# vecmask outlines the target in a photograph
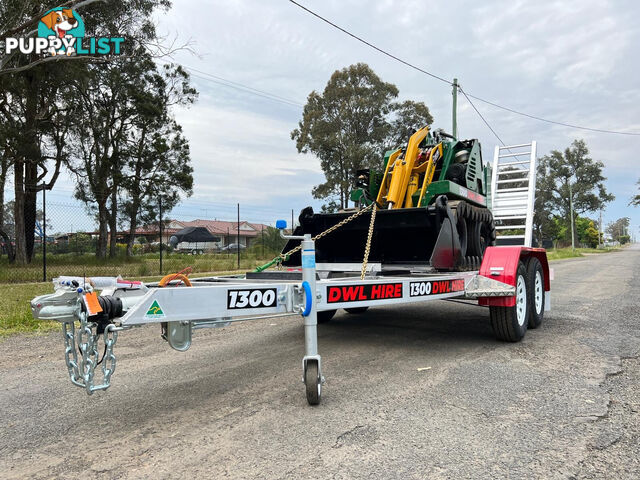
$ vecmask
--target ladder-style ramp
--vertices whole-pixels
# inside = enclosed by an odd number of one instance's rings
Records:
[[[496,146],[494,155],[491,184],[491,207],[496,227],[497,236],[496,241],[497,245],[515,245],[532,246],[534,207],[535,203],[536,169],[536,141],[530,143],[507,146]]]

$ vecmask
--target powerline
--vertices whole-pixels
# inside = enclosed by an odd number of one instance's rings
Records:
[[[420,72],[449,85],[453,85],[451,81],[425,70],[402,59],[380,48],[343,28],[318,14],[293,0],[289,0],[290,2],[324,22],[341,31],[349,36],[370,47],[383,54]]]
[[[305,106],[295,101],[284,97],[251,87],[247,85],[237,82],[206,72],[196,69],[192,67],[173,62],[186,70],[191,72],[192,76],[224,86],[228,87],[274,101],[301,108]],[[171,62],[160,60],[161,63],[168,64],[173,63]]]
[[[449,85],[453,86],[452,82],[442,77],[421,68],[382,49],[345,29],[297,2],[293,0],[288,1],[293,4],[322,21],[375,50],[411,68]],[[465,93],[465,97],[470,97],[482,102],[515,114],[527,117],[535,120],[582,130],[611,134],[634,136],[640,136],[640,133],[618,131],[602,129],[580,126],[548,119],[522,112],[470,94],[467,96]],[[479,115],[479,113],[475,107],[474,108]]]
[[[562,126],[594,132],[612,134],[632,136],[640,136],[640,133],[630,132],[626,132],[595,128],[580,126],[562,122],[547,119],[533,115],[500,105],[485,99],[469,94],[470,97],[487,104],[506,111],[523,116],[540,121]]]
[[[475,111],[489,129],[500,142],[503,146],[506,146],[504,142],[484,117],[479,111],[462,88],[459,88],[459,90],[464,96]]]

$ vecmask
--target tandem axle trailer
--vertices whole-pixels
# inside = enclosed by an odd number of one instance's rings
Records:
[[[315,264],[315,242],[307,235],[302,239],[302,268],[297,271],[278,271],[241,277],[210,277],[190,280],[181,276],[163,286],[122,281],[107,282],[97,296],[100,285],[90,279],[69,279],[58,282],[55,293],[36,297],[31,303],[34,317],[43,320],[56,320],[62,323],[68,373],[73,384],[85,389],[88,394],[109,388],[116,365],[114,349],[119,333],[144,324],[159,324],[169,345],[176,350],[185,351],[191,346],[193,331],[203,328],[226,326],[235,322],[291,315],[301,317],[304,328],[305,353],[302,359],[302,375],[308,403],[314,405],[320,402],[324,378],[317,337],[318,320],[341,308],[352,310],[385,305],[397,305],[455,298],[478,300],[478,304],[489,306],[492,325],[498,339],[510,341],[520,341],[528,327],[539,326],[545,309],[549,310],[549,272],[545,250],[518,246],[488,247],[479,271],[447,273],[410,272],[403,275],[388,275],[373,264],[364,279],[351,276],[348,266],[335,266],[329,271]],[[104,347],[101,361],[99,344],[102,338]]]
[[[226,326],[235,322],[283,316],[299,316],[304,327],[305,353],[302,359],[302,376],[309,405],[320,403],[324,378],[317,338],[317,324],[330,319],[338,308],[360,313],[370,307],[414,303],[457,298],[471,300],[488,307],[491,324],[497,338],[504,341],[520,341],[528,328],[536,328],[541,324],[545,310],[550,310],[550,273],[545,250],[531,247],[535,190],[536,143],[496,147],[491,177],[491,210],[498,232],[498,246],[487,246],[478,271],[442,272],[418,266],[389,267],[364,261],[360,264],[316,263],[315,243],[309,234],[302,236],[284,236],[290,240],[300,240],[300,267],[288,270],[256,272],[240,277],[214,277],[190,279],[183,275],[167,276],[157,286],[111,279],[57,278],[55,293],[37,297],[30,302],[35,319],[61,321],[65,346],[65,361],[71,382],[89,393],[109,388],[116,366],[115,345],[120,332],[146,324],[159,324],[164,338],[174,350],[185,351],[190,347],[194,329]],[[287,224],[279,220],[277,225],[283,231]],[[338,225],[321,234],[337,229]]]

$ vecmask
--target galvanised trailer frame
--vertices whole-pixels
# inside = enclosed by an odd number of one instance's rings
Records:
[[[544,308],[549,309],[549,271],[544,250],[525,247],[488,247],[481,269],[476,272],[418,273],[401,276],[386,276],[374,273],[361,277],[321,278],[316,267],[314,241],[307,234],[302,240],[302,280],[264,280],[235,277],[210,277],[191,280],[191,287],[156,288],[140,284],[130,285],[123,284],[103,289],[100,298],[121,304],[120,316],[112,316],[100,332],[98,319],[87,311],[86,296],[94,294],[90,279],[81,284],[69,282],[58,287],[55,293],[38,297],[31,302],[34,318],[62,321],[66,345],[65,358],[72,383],[86,389],[88,394],[108,388],[115,368],[114,346],[119,332],[144,324],[163,324],[166,338],[170,346],[179,351],[186,351],[191,344],[193,330],[209,327],[220,327],[235,322],[289,315],[301,315],[304,327],[305,353],[301,362],[308,404],[318,404],[321,398],[324,379],[317,337],[318,313],[337,309],[406,304],[456,298],[477,299],[479,304],[498,309],[512,309],[516,320],[521,326],[526,324],[533,309],[525,307],[532,297],[527,288],[519,292],[519,265],[529,258],[538,258],[543,266],[544,300],[535,300],[531,306],[540,314]],[[104,336],[105,350],[102,367],[102,383],[97,383],[95,374],[98,366],[98,335]],[[81,325],[77,332],[73,324],[79,320]],[[291,272],[282,272],[284,277],[291,276]]]
[[[478,304],[489,307],[492,327],[500,340],[519,341],[527,330],[540,325],[545,310],[550,310],[550,273],[545,250],[531,247],[535,192],[536,142],[526,144],[496,147],[492,171],[491,209],[499,230],[523,232],[519,234],[500,235],[496,240],[506,246],[487,247],[479,271],[445,273],[410,270],[404,275],[387,275],[379,266],[371,265],[365,278],[352,276],[361,265],[316,265],[315,244],[310,235],[302,237],[284,236],[302,241],[301,272],[265,272],[261,275],[238,277],[212,277],[190,280],[183,278],[192,287],[156,288],[136,282],[114,282],[102,290],[99,298],[95,296],[96,284],[89,279],[67,280],[57,284],[55,293],[36,297],[31,303],[34,318],[61,321],[63,328],[66,366],[72,383],[85,389],[88,394],[109,388],[116,365],[114,348],[119,332],[150,323],[161,324],[164,337],[172,348],[183,352],[191,346],[193,331],[202,328],[226,326],[234,322],[293,315],[302,316],[305,335],[305,353],[302,360],[302,369],[308,403],[320,403],[324,379],[317,338],[318,313],[339,309],[394,305],[457,298],[477,300]],[[98,348],[100,336],[104,339],[104,352],[100,361]],[[102,373],[100,382],[96,381],[95,370]],[[278,225],[283,231],[287,222],[279,221]]]

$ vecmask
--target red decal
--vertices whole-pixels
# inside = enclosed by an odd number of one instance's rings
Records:
[[[403,283],[385,283],[383,284],[349,285],[328,287],[327,294],[327,302],[332,303],[353,302],[373,300],[378,300],[390,298],[402,298],[403,294]]]
[[[343,293],[344,301],[352,301],[356,300],[359,291],[361,287],[343,287],[342,289]]]
[[[341,296],[341,292],[339,288],[335,287],[330,287],[328,293],[328,302],[333,303],[333,302],[337,302],[339,301]]]

